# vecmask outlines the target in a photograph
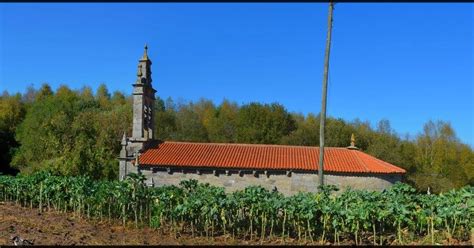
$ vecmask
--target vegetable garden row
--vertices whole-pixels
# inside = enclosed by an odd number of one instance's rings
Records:
[[[131,223],[138,227],[147,225],[154,228],[169,227],[174,233],[187,232],[194,236],[208,236],[225,235],[243,239],[261,240],[279,238],[290,238],[323,243],[327,241],[338,244],[344,240],[353,240],[357,244],[388,244],[395,240],[397,244],[403,244],[413,240],[421,240],[425,243],[435,244],[445,240],[470,240],[474,227],[474,187],[469,186],[442,194],[418,194],[411,186],[398,183],[388,190],[381,192],[347,190],[338,194],[333,194],[334,186],[327,186],[317,193],[301,193],[287,197],[278,192],[269,191],[259,186],[254,186],[231,193],[225,193],[224,188],[201,184],[194,180],[182,181],[180,186],[166,186],[155,188],[145,187],[143,176],[133,174],[123,181],[96,181],[86,177],[68,177],[54,176],[47,173],[39,173],[29,176],[0,176],[0,200],[9,201],[43,211],[53,209],[91,218],[104,219],[120,219],[124,225]]]

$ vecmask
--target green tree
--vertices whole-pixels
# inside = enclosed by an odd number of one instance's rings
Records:
[[[376,131],[371,134],[370,140],[366,151],[370,154],[378,158],[393,164],[399,165],[401,161],[400,162],[399,145],[401,144],[398,136],[391,127],[390,123],[387,119],[382,119],[377,125]]]
[[[103,83],[99,85],[99,86],[96,93],[96,98],[102,108],[106,108],[109,106],[110,100],[110,94],[108,90],[106,85]]]
[[[355,133],[355,129],[351,126],[346,123],[343,119],[339,118],[326,118],[326,145],[329,147],[346,147],[350,145],[350,140],[352,133]],[[357,141],[357,147],[360,139],[356,133]],[[319,146],[319,139],[318,144]],[[319,124],[318,127],[319,129]]]
[[[36,95],[35,101],[40,101],[44,99],[53,95],[53,92],[51,88],[48,83],[44,83],[41,87]]]
[[[131,105],[129,101],[118,104],[104,106],[99,103],[102,99],[92,100],[89,94],[83,92],[74,92],[66,86],[61,86],[54,95],[33,103],[27,113],[23,122],[19,125],[16,135],[17,140],[21,143],[21,147],[17,151],[12,162],[16,166],[23,172],[28,173],[41,170],[48,170],[58,174],[69,175],[88,175],[94,178],[115,178],[117,173],[117,164],[116,157],[120,149],[120,139],[124,131],[129,131],[131,124]]]
[[[180,103],[176,115],[176,133],[171,138],[176,140],[185,141],[205,142],[208,141],[208,136],[207,131],[198,113],[194,112],[194,104],[192,103],[186,104]]]
[[[283,137],[281,142],[282,144],[293,145],[311,146],[315,146],[319,145],[319,117],[316,116],[310,113],[306,118],[300,114],[293,114],[293,119],[295,119],[296,129],[292,131],[289,135]]]
[[[369,146],[371,138],[371,133],[372,135],[373,131],[368,121],[362,121],[357,118],[355,120],[350,123],[350,125],[354,128],[354,132],[356,140],[356,145],[360,150],[365,151]]]
[[[92,89],[91,87],[86,86],[82,88],[79,93],[80,97],[83,101],[90,102],[95,101]]]
[[[13,96],[4,96],[0,97],[0,130],[4,130],[10,132],[15,132],[17,125],[23,120],[25,113],[25,108],[21,98],[20,94],[17,94]]]
[[[197,102],[192,104],[192,111],[197,114],[202,124],[206,129],[206,133],[208,129],[209,131],[209,125],[213,118],[215,118],[216,114],[216,108],[213,102],[207,99],[202,98]]]
[[[210,141],[214,142],[218,142],[235,143],[237,139],[237,121],[239,108],[237,104],[228,100],[224,100],[217,108],[214,116],[212,116],[207,124],[207,129],[209,136]]]
[[[275,103],[269,104],[251,103],[240,107],[239,114],[237,121],[237,141],[243,143],[276,144],[280,142],[283,136],[287,135],[296,129],[296,125],[291,116],[282,105]]]
[[[18,147],[19,143],[15,139],[15,134],[17,127],[24,117],[26,109],[24,105],[21,101],[21,95],[19,94],[12,96],[6,94],[0,97],[0,172],[14,174],[16,171],[11,168],[10,164],[12,157],[12,155]]]
[[[111,98],[111,102],[113,105],[117,105],[117,104],[121,105],[126,104],[127,100],[130,100],[131,102],[131,99],[127,99],[123,93],[119,91],[114,91],[112,96]]]
[[[72,144],[74,137],[69,131],[75,114],[79,111],[77,103],[78,99],[77,95],[66,87],[62,86],[57,91],[55,96],[34,103],[27,113],[24,120],[19,126],[16,135],[17,140],[21,143],[21,147],[15,155],[13,159],[12,163],[22,170],[35,170],[44,167],[49,167],[60,168],[65,161],[64,152],[73,148]]]
[[[27,104],[31,104],[35,99],[38,92],[34,87],[33,83],[32,85],[31,83],[27,88],[25,92],[22,96],[22,102],[26,103]]]
[[[173,104],[170,98],[167,100],[168,104],[167,104],[158,96],[155,101],[154,111],[155,125],[155,138],[162,140],[169,140],[176,136],[176,130],[177,132],[176,123],[176,113],[173,108]]]
[[[454,131],[449,123],[441,121],[428,121],[423,128],[423,133],[419,134],[416,139],[417,150],[415,159],[417,163],[417,171],[409,178],[415,183],[418,188],[423,189],[430,187],[436,192],[446,191],[453,188],[458,188],[467,184],[472,176],[469,171],[472,166],[470,155],[460,143]]]

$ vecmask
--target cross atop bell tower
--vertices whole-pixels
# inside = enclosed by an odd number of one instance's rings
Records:
[[[133,86],[134,87],[133,94],[133,119],[132,140],[140,141],[154,140],[154,116],[153,109],[156,90],[152,88],[151,67],[152,61],[149,59],[147,54],[148,46],[145,44],[143,57],[139,61],[137,73],[137,79]]]

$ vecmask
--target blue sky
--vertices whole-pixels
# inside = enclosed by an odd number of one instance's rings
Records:
[[[153,83],[158,95],[163,98],[194,100],[204,97],[220,103],[224,97],[241,104],[255,101],[268,103],[279,102],[292,112],[319,113],[321,106],[321,86],[327,23],[327,4],[323,3],[146,3],[136,4],[124,3],[100,4],[88,3],[10,4],[2,3],[0,7],[0,91],[24,92],[28,85],[38,86],[47,81],[55,90],[61,83],[77,90],[86,84],[95,89],[101,83],[106,83],[110,91],[119,90],[129,95],[135,77],[137,62],[143,52],[144,42],[148,43],[149,55],[153,62]],[[399,134],[417,134],[429,119],[449,121],[462,141],[472,146],[474,142],[473,16],[474,8],[472,3],[408,3],[402,4],[390,3],[340,3],[335,5],[327,113],[331,116],[351,120],[358,118],[375,123],[381,119],[388,119]]]

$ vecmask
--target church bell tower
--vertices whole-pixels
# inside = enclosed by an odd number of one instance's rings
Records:
[[[154,114],[153,110],[156,90],[152,86],[151,67],[152,63],[147,54],[148,48],[146,44],[144,48],[144,53],[138,64],[137,75],[137,79],[133,85],[133,113],[132,136],[127,138],[125,133],[124,133],[121,144],[122,148],[119,159],[119,179],[123,180],[128,173],[139,173],[138,164],[140,154],[144,152],[150,144],[154,144]]]
[[[143,57],[139,61],[137,73],[137,79],[133,86],[133,123],[132,138],[136,140],[141,140],[145,141],[154,139],[154,116],[153,109],[156,90],[152,88],[151,67],[152,62],[148,57],[147,51],[148,47],[145,45]]]

